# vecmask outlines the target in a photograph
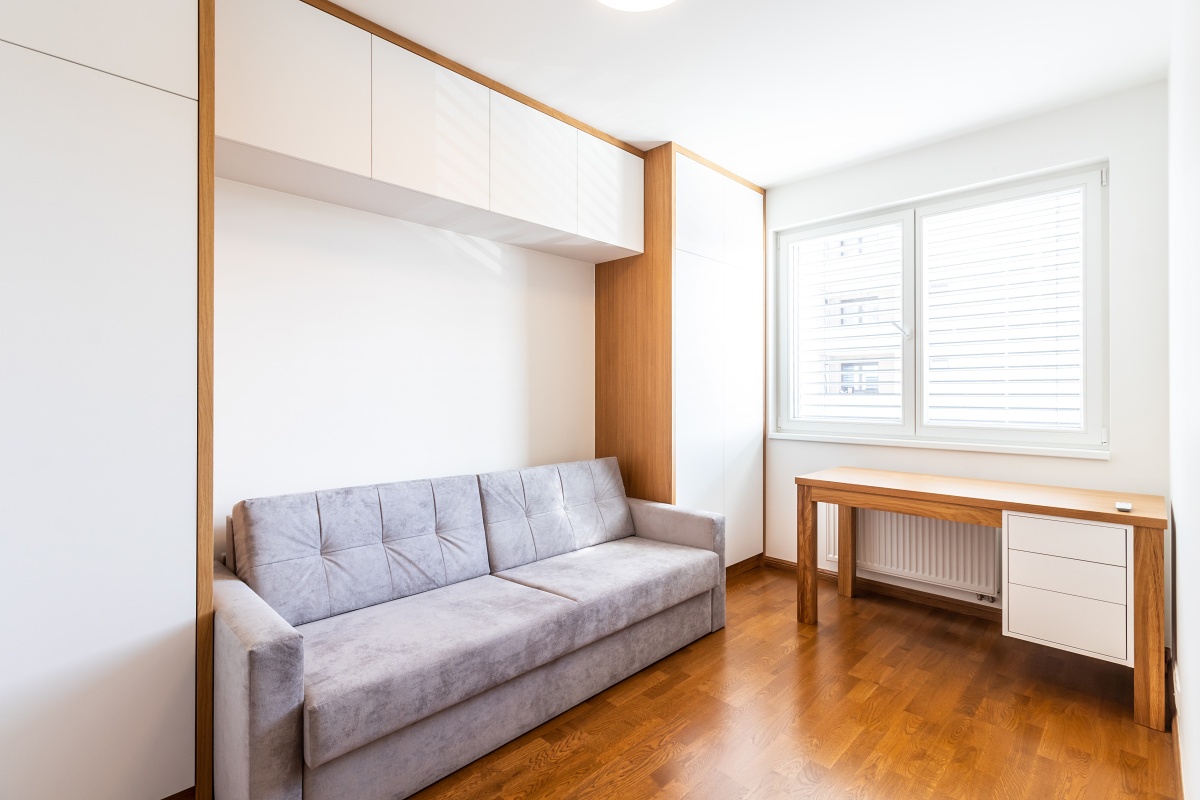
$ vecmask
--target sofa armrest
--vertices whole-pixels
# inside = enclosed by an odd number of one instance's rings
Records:
[[[243,582],[219,562],[214,565],[214,795],[222,800],[299,800],[302,796],[302,711],[304,688],[302,636]]]
[[[725,626],[726,567],[725,560],[725,518],[722,514],[687,509],[668,504],[628,498],[635,533],[638,537],[698,548],[715,552],[719,560],[718,587],[713,590],[712,617],[712,632]]]

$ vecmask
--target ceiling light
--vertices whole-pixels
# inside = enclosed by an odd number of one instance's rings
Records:
[[[604,5],[618,10],[632,12],[640,12],[658,9],[667,6],[676,0],[598,0]]]

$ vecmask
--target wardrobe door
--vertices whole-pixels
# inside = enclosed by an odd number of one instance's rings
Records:
[[[194,784],[194,682],[196,597],[197,285],[197,103],[193,100],[8,44],[0,43],[0,305],[0,493],[11,561],[0,589],[0,729],[0,796],[16,798],[162,798]]]
[[[216,134],[220,137],[368,177],[371,173],[371,34],[298,0],[219,0],[217,5],[216,56]]]
[[[195,99],[198,95],[197,42],[198,13],[195,0],[52,0],[4,0],[0,5],[0,39],[137,82]]]
[[[489,90],[484,86],[383,39],[372,37],[372,178],[439,197],[486,209],[489,203]]]
[[[681,153],[676,153],[676,248],[720,262],[725,261],[725,239],[724,196],[726,177],[721,174]]]
[[[507,216],[574,234],[578,226],[578,144],[577,129],[507,96],[491,91],[491,210]]]
[[[725,308],[724,287],[725,266],[721,262],[676,250],[673,283],[673,391],[674,413],[676,504],[686,507],[724,514],[726,499],[724,485],[724,395],[723,364],[725,352],[723,338]]]

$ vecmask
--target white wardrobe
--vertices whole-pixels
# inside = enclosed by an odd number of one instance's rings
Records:
[[[597,266],[597,456],[617,455],[630,495],[724,514],[726,518],[726,560],[730,566],[763,553],[763,495],[765,336],[765,287],[763,193],[670,143],[647,153],[646,254]]]
[[[160,800],[195,784],[196,494],[197,390],[197,8],[195,2],[57,0],[0,4],[0,396],[0,500],[5,510],[3,541],[7,560],[0,598],[0,797]]]

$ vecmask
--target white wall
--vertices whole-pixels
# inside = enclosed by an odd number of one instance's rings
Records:
[[[221,180],[216,192],[215,501],[217,553],[224,548],[224,517],[238,500],[271,494],[502,469],[594,457],[594,265]]]
[[[1162,494],[1167,490],[1166,219],[1166,85],[1158,83],[767,191],[767,226],[772,230],[1004,178],[1093,159],[1109,159],[1109,328],[1111,461],[770,439],[767,448],[767,555],[794,562],[796,554],[794,477],[815,470],[842,465]]]
[[[196,557],[196,101],[0,41],[0,368],[0,480],[5,568],[0,584],[0,798],[16,800],[159,800],[194,784]],[[186,42],[174,42],[185,59]]]
[[[1180,689],[1177,696],[1178,718],[1184,784],[1192,794],[1200,793],[1200,589],[1192,579],[1200,567],[1200,436],[1200,415],[1196,414],[1200,390],[1200,357],[1196,354],[1200,339],[1200,319],[1194,304],[1200,297],[1200,80],[1200,1],[1176,0],[1173,33],[1169,116],[1170,206],[1169,282],[1170,294],[1170,491],[1175,533],[1175,573],[1188,578],[1177,583],[1175,626]]]

